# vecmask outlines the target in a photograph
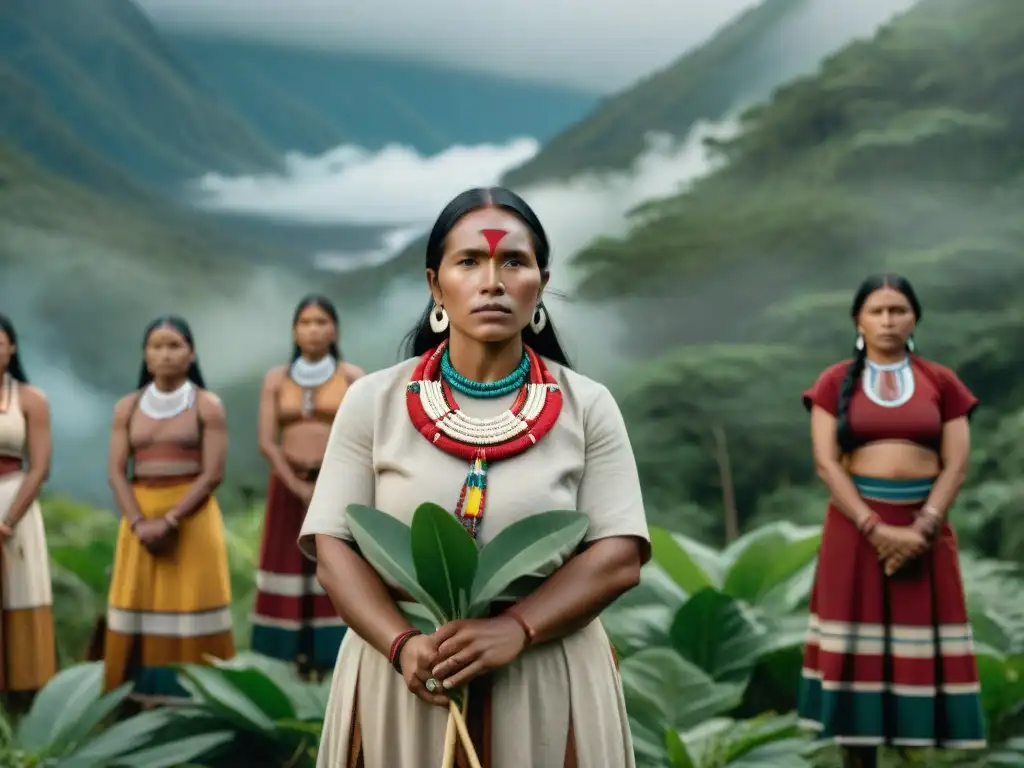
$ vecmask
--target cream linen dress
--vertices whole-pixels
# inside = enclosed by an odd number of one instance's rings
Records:
[[[563,393],[563,408],[554,428],[536,444],[518,456],[488,465],[487,503],[477,540],[483,545],[508,525],[528,515],[555,509],[579,509],[591,517],[586,542],[613,536],[633,536],[645,541],[645,559],[649,554],[649,539],[637,469],[621,413],[605,386],[545,359]],[[623,695],[607,635],[598,619],[561,640],[530,648],[509,666],[493,674],[492,768],[563,768],[571,717],[579,768],[634,768],[635,764]],[[465,479],[468,463],[433,446],[413,427],[406,407],[406,389],[418,361],[413,359],[359,379],[352,385],[334,421],[324,461],[299,539],[300,548],[315,560],[315,533],[352,541],[345,514],[347,504],[358,503],[375,507],[409,523],[417,505],[429,500],[453,510]],[[347,768],[356,687],[365,768],[419,768],[440,763],[443,754],[447,712],[416,699],[382,654],[349,630],[339,650],[319,752],[317,768]],[[481,401],[458,394],[458,404],[469,416],[493,417],[511,405],[516,395]],[[566,552],[539,573],[547,576],[565,562]]]
[[[35,690],[42,687],[56,672],[56,656],[52,618],[52,591],[48,550],[42,514],[38,502],[34,500],[13,530],[13,535],[3,545],[1,588],[7,661],[7,690]],[[0,412],[0,457],[23,458],[27,442],[27,426],[21,403],[20,384],[7,374],[0,376],[0,386],[11,394],[6,410]],[[0,476],[0,520],[6,515],[24,480],[25,473],[19,470]]]

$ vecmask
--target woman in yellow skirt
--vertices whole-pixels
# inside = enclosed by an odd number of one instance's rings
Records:
[[[42,515],[36,498],[49,472],[51,455],[51,434],[49,405],[44,393],[29,384],[19,359],[14,326],[6,316],[0,314],[0,540],[2,547],[0,558],[0,591],[2,598],[2,631],[0,635],[0,687],[9,708],[24,709],[33,695],[56,673],[56,657],[52,610],[52,593],[47,546]]]
[[[234,656],[228,564],[221,512],[212,494],[221,482],[226,456],[227,436],[224,410],[217,396],[205,389],[190,328],[181,317],[169,316],[152,321],[144,336],[144,359],[138,390],[121,399],[114,408],[108,471],[110,482],[122,515],[109,599],[105,645],[106,691],[133,679],[135,698],[154,704],[186,695],[168,665],[179,663],[206,663],[210,657],[226,659]]]

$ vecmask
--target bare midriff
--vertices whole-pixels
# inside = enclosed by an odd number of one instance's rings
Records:
[[[129,426],[129,436],[134,465],[134,478],[141,482],[157,483],[192,478],[200,474],[202,467],[199,421],[193,407],[169,419],[153,419],[138,411],[133,414]]]
[[[930,478],[937,476],[941,468],[940,457],[935,451],[915,443],[903,440],[880,440],[861,446],[850,454],[843,462],[848,472],[852,475],[896,480]]]
[[[299,474],[319,469],[326,451],[328,440],[335,415],[348,387],[347,379],[339,370],[332,378],[310,391],[305,390],[289,378],[284,379],[278,394],[278,415],[280,430],[280,449],[289,463]],[[308,411],[303,407],[311,403],[312,409]]]

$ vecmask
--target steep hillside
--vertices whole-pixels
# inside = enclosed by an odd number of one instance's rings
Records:
[[[654,132],[683,138],[699,120],[719,120],[741,105],[766,98],[773,89],[797,75],[813,70],[826,55],[856,36],[868,34],[895,12],[907,7],[914,0],[866,0],[858,3],[838,4],[833,0],[766,0],[737,17],[708,40],[669,67],[640,81],[634,87],[607,99],[585,119],[556,136],[534,159],[505,175],[505,184],[521,187],[551,178],[562,178],[590,170],[626,169],[644,151],[647,134]]]
[[[62,168],[69,150],[58,142],[39,142],[34,132],[35,124],[60,122],[99,157],[122,170],[157,184],[172,182],[211,170],[236,171],[276,166],[277,154],[244,122],[223,105],[161,37],[131,0],[91,0],[87,3],[70,0],[6,0],[0,7],[0,63],[33,89],[35,120],[0,118],[0,136],[32,150],[34,156],[50,168]],[[80,162],[71,166],[78,180],[92,184],[96,157],[86,169]]]
[[[720,148],[730,163],[683,194],[644,206],[627,238],[599,242],[578,258],[590,275],[584,289],[591,297],[646,296],[647,312],[636,320],[636,349],[664,353],[660,359],[631,370],[631,384],[622,391],[653,508],[677,508],[685,498],[710,508],[721,507],[720,438],[727,439],[738,505],[745,521],[787,508],[787,517],[820,516],[820,507],[801,512],[800,494],[817,494],[799,394],[826,364],[848,355],[854,336],[847,310],[855,286],[865,274],[887,268],[911,278],[925,307],[917,339],[920,352],[955,368],[983,401],[975,422],[973,485],[961,498],[961,525],[1004,556],[1024,557],[1017,479],[1024,470],[1024,454],[1015,447],[1024,400],[1024,315],[1019,298],[1024,286],[1024,219],[1024,97],[1019,86],[1024,72],[1024,20],[1016,0],[925,0],[869,40],[852,45],[824,63],[819,72],[780,89],[771,101],[747,113],[744,132]],[[717,344],[678,346],[694,339]]]
[[[529,135],[543,141],[584,116],[597,100],[592,94],[552,86],[512,82],[501,78],[363,55],[307,50],[164,29],[165,37],[217,91],[225,102],[259,128],[280,149],[318,153],[348,141],[374,150],[388,143],[399,142],[425,152],[437,152],[457,143],[475,144]]]

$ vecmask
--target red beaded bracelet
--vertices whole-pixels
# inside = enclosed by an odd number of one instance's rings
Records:
[[[881,523],[881,519],[877,514],[873,513],[860,525],[860,531],[865,537],[869,537],[877,526]]]
[[[412,629],[399,634],[392,643],[389,654],[389,662],[396,671],[401,672],[400,657],[401,651],[408,640],[415,636],[423,634],[418,629]]]
[[[511,608],[505,611],[505,614],[514,620],[520,625],[524,632],[526,641],[524,645],[528,646],[532,645],[536,636],[536,632],[514,608]]]

